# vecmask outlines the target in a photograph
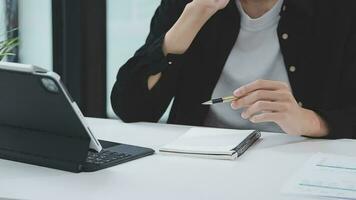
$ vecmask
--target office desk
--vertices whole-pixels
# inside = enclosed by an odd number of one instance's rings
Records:
[[[263,133],[263,139],[236,161],[227,161],[168,156],[158,154],[97,172],[76,174],[4,160],[0,160],[0,197],[35,200],[76,199],[94,200],[105,199],[125,200],[140,199],[195,200],[261,200],[265,199],[276,200],[296,200],[302,197],[284,195],[279,192],[293,173],[313,154],[317,152],[334,153],[346,155],[355,155],[356,149],[356,142],[349,140],[328,141],[307,139],[279,134],[273,134]],[[90,125],[98,138],[119,142],[139,145],[157,149],[161,146],[173,140],[185,132],[190,127],[147,123],[127,124],[114,120],[88,119]]]

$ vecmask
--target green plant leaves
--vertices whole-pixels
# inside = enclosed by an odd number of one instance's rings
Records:
[[[19,45],[19,38],[17,37],[13,38],[12,38],[2,41],[0,41],[0,61],[4,59],[4,57],[8,56],[12,56],[16,54],[10,52]],[[10,30],[5,34],[8,34],[19,30],[17,29],[19,28],[13,28],[15,29]]]
[[[10,38],[12,39],[3,40],[5,41],[0,41],[0,61],[6,56],[10,56],[15,54],[11,53],[12,50],[19,45],[19,38]]]

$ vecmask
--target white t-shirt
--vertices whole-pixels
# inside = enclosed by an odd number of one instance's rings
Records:
[[[242,86],[259,79],[282,81],[289,84],[289,81],[280,47],[277,31],[280,18],[279,14],[283,4],[283,0],[279,0],[272,9],[259,18],[253,19],[248,16],[243,9],[239,0],[236,1],[241,15],[241,26],[238,38],[227,60],[220,78],[213,92],[213,98],[217,98],[232,95],[233,91]],[[254,124],[240,117],[243,110],[232,110],[229,104],[217,104],[212,106],[208,114],[205,124],[207,126],[224,128],[245,129],[257,129],[262,131],[277,132],[284,132],[274,123],[268,123]]]

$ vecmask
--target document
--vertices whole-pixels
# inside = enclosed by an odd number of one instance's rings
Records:
[[[283,190],[283,193],[292,194],[333,198],[342,199],[356,199],[356,157],[342,156],[338,155],[318,153],[310,158],[300,170],[289,182]]]

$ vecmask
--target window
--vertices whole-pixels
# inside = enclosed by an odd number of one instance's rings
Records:
[[[5,34],[6,27],[5,12],[5,0],[0,0],[0,41],[4,41],[2,40],[6,39]]]
[[[37,65],[50,70],[52,69],[52,27],[51,0],[0,0],[0,40],[6,39],[7,32],[18,28],[18,34],[16,30],[11,32],[11,37],[15,37],[18,36],[20,40],[18,51],[14,52],[17,54],[16,58],[11,57],[9,61],[12,61]]]
[[[19,56],[20,62],[24,63],[33,64],[47,69],[52,71],[52,56],[52,25],[51,0],[19,0],[18,9],[19,7],[19,33],[20,41]]]
[[[114,117],[115,115],[112,109],[109,96],[114,83],[116,79],[116,75],[119,68],[121,66],[130,58],[139,47],[143,45],[149,31],[150,21],[156,9],[160,3],[160,0],[131,0],[127,1],[107,0],[107,95],[108,93],[107,103],[108,117]]]
[[[7,39],[7,28],[6,24],[7,26],[6,11],[6,4],[5,0],[0,0],[0,41],[3,41]]]

